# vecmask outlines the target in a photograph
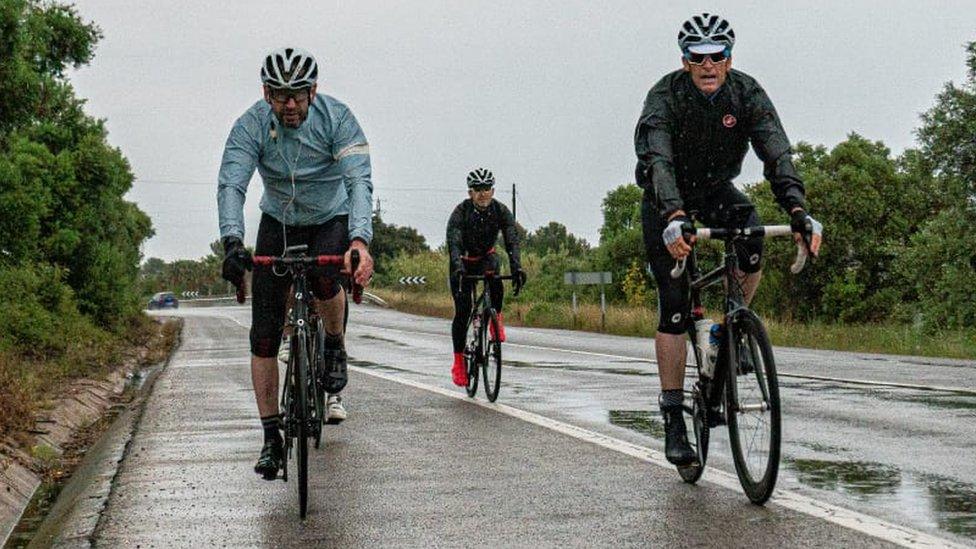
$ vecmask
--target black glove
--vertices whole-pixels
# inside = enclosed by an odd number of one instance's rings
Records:
[[[251,255],[244,246],[243,242],[238,237],[226,237],[223,242],[225,252],[225,256],[223,262],[221,276],[236,287],[240,287],[243,281],[244,277],[246,271],[252,269],[252,259]]]
[[[813,234],[822,235],[823,228],[822,224],[817,221],[813,218],[805,211],[800,208],[791,213],[791,219],[790,226],[792,231],[801,235],[808,250],[810,250]]]
[[[510,270],[513,276],[513,295],[517,296],[527,281],[527,275],[518,264],[512,264]]]

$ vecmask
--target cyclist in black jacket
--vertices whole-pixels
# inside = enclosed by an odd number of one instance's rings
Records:
[[[691,464],[696,457],[688,443],[682,411],[686,343],[684,335],[688,327],[690,308],[686,279],[672,280],[669,272],[677,259],[687,256],[692,250],[681,234],[690,227],[692,216],[708,226],[734,228],[761,224],[753,204],[733,184],[750,144],[764,164],[764,173],[780,206],[790,215],[795,238],[817,256],[821,242],[822,226],[805,212],[804,187],[791,160],[791,146],[770,99],[755,79],[731,68],[735,35],[727,20],[705,12],[686,21],[677,35],[684,67],[663,77],[648,93],[635,133],[635,148],[638,159],[636,171],[637,184],[644,189],[641,209],[645,251],[658,288],[660,318],[655,343],[662,392],[660,402],[666,430],[666,459],[678,465]],[[762,239],[757,239],[738,248],[741,281],[746,302],[752,299],[761,277]]]
[[[465,274],[477,275],[489,271],[499,272],[499,263],[495,248],[499,232],[502,232],[509,261],[511,274],[516,276],[514,283],[515,294],[519,292],[526,279],[520,263],[519,242],[514,216],[506,206],[494,199],[494,176],[488,169],[479,168],[469,173],[467,180],[469,198],[458,205],[448,220],[446,240],[450,258],[450,284],[455,306],[455,316],[452,324],[453,354],[452,376],[455,384],[462,386],[467,385],[467,372],[465,367],[463,353],[467,323],[473,306],[472,299],[473,282],[462,280]],[[502,313],[504,290],[501,280],[493,280],[488,287],[493,308],[497,311],[499,328],[498,339],[504,341],[505,337]]]

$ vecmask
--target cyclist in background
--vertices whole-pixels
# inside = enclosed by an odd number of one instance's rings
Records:
[[[677,36],[682,56],[682,68],[666,75],[649,90],[635,133],[637,183],[644,191],[641,210],[645,252],[658,287],[659,317],[655,346],[662,391],[659,400],[666,431],[666,459],[677,465],[691,464],[697,457],[688,442],[682,411],[686,350],[685,334],[690,320],[689,292],[686,278],[675,280],[669,276],[676,260],[689,255],[691,248],[681,235],[692,226],[691,213],[706,226],[732,228],[760,225],[759,217],[747,197],[733,185],[750,144],[764,164],[764,174],[779,205],[790,215],[794,238],[808,247],[813,256],[820,251],[822,226],[805,211],[805,188],[792,162],[790,144],[772,103],[756,79],[731,68],[735,35],[729,22],[718,15],[703,13],[684,22]],[[741,272],[737,273],[747,304],[753,297],[761,277],[762,238],[749,241],[737,250]]]
[[[267,55],[260,69],[264,97],[248,109],[233,125],[224,150],[218,181],[217,198],[221,239],[225,252],[221,276],[240,288],[246,270],[250,269],[251,257],[243,245],[244,229],[243,209],[247,187],[256,168],[265,183],[255,253],[259,255],[282,255],[287,246],[308,244],[308,255],[345,255],[348,270],[351,250],[358,250],[362,261],[353,276],[359,285],[367,285],[374,265],[368,249],[372,234],[372,186],[368,142],[348,106],[330,96],[317,93],[318,65],[309,52],[296,48],[280,48]],[[275,479],[284,459],[278,404],[278,370],[276,357],[281,339],[291,275],[279,276],[270,269],[258,269],[253,273],[252,326],[250,331],[251,375],[264,433],[264,443],[254,471],[269,480]],[[346,360],[343,329],[346,297],[337,279],[339,267],[317,267],[311,271],[310,283],[325,328],[329,370],[323,381],[329,395],[328,414],[346,416],[339,395],[346,383]]]
[[[516,295],[526,281],[526,274],[521,269],[518,237],[514,216],[506,206],[494,199],[494,176],[488,169],[479,168],[469,173],[467,179],[469,198],[458,205],[448,220],[446,241],[450,258],[450,285],[455,307],[455,314],[452,325],[453,354],[452,377],[455,384],[461,386],[467,385],[467,374],[463,354],[467,324],[473,307],[472,296],[474,281],[464,280],[464,275],[480,275],[487,271],[499,272],[499,261],[494,247],[500,231],[503,235],[505,248],[508,255],[511,274],[515,276],[514,285]],[[493,280],[488,284],[492,306],[498,313],[498,341],[505,341],[505,337],[502,313],[504,290],[501,280]]]

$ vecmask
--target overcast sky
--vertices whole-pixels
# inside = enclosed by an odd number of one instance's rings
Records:
[[[75,3],[83,18],[96,22],[105,33],[92,64],[70,75],[80,96],[88,99],[88,113],[108,120],[109,140],[127,156],[138,179],[128,197],[150,215],[157,235],[144,245],[145,257],[197,258],[209,253],[208,243],[217,238],[216,178],[224,142],[234,120],[260,97],[259,66],[267,50],[285,45],[304,47],[318,57],[321,90],[349,104],[371,143],[374,195],[381,200],[385,221],[417,227],[433,245],[441,244],[449,211],[465,197],[465,175],[476,166],[492,168],[503,192],[518,183],[518,220],[531,230],[554,219],[595,244],[601,222],[600,204],[607,191],[634,178],[633,129],[646,92],[663,74],[680,67],[676,30],[691,14],[711,9],[729,19],[737,34],[733,65],[759,79],[775,103],[791,140],[834,145],[852,131],[888,144],[896,154],[913,144],[919,114],[929,108],[945,82],[964,79],[964,43],[976,39],[976,9],[971,1],[807,1],[703,3],[570,0],[317,1],[299,2],[170,0],[166,1],[82,0]],[[249,187],[246,243],[255,241],[261,185],[257,175]],[[761,179],[761,167],[751,151],[739,183]],[[510,204],[510,191],[496,196]]]

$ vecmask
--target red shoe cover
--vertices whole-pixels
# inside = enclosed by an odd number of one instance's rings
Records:
[[[489,326],[489,330],[491,339],[497,341],[501,342],[505,342],[506,340],[505,330],[503,321],[503,317],[502,313],[497,313],[497,317],[498,331],[497,338],[495,332],[494,325],[490,323]]]
[[[454,353],[454,360],[452,368],[452,375],[454,384],[460,386],[467,386],[468,378],[463,353]]]

